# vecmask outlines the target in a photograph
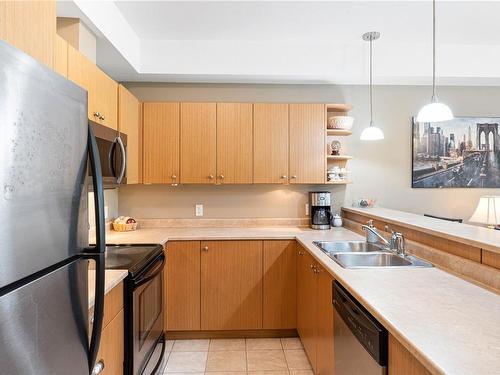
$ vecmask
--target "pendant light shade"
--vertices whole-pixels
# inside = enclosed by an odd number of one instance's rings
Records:
[[[370,83],[369,87],[370,107],[370,122],[368,127],[363,130],[360,136],[360,140],[365,141],[373,141],[380,140],[384,139],[383,131],[379,128],[373,125],[373,41],[380,38],[380,33],[375,31],[363,34],[362,39],[365,41],[369,41],[370,45]]]
[[[381,129],[375,126],[371,125],[370,126],[364,129],[363,130],[360,137],[360,140],[367,141],[371,141],[380,140],[384,139],[384,135]]]
[[[454,118],[453,114],[451,110],[446,104],[438,102],[436,94],[436,34],[435,0],[433,0],[433,72],[432,95],[431,102],[423,107],[419,112],[416,119],[417,122],[439,122],[452,120]]]

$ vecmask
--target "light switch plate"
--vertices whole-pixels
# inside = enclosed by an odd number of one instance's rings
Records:
[[[196,204],[195,207],[195,216],[203,216],[203,204]]]

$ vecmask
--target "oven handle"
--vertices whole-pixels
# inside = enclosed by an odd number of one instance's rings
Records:
[[[159,266],[155,267],[152,271],[148,272],[145,276],[141,277],[134,282],[134,287],[137,288],[152,280],[153,279],[159,274],[163,271],[166,262],[166,258],[164,253],[162,254],[161,255],[161,262]]]
[[[163,359],[165,354],[166,344],[166,340],[165,333],[162,333],[160,339],[162,343],[162,349],[160,357],[157,363],[151,373],[151,374],[155,375],[158,371],[163,361]]]

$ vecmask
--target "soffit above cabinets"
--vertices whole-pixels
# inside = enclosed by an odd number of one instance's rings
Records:
[[[379,30],[384,36],[377,46],[377,64],[374,68],[374,84],[429,84],[432,72],[429,67],[432,57],[432,5],[430,1],[330,1],[300,2],[278,1],[223,2],[203,1],[104,1],[92,2],[77,0],[58,2],[58,16],[79,17],[97,34],[98,64],[115,79],[125,81],[270,83],[366,84],[368,80],[367,45],[359,38],[367,29]],[[439,0],[437,4],[438,27],[437,31],[438,83],[453,85],[500,85],[500,27],[496,19],[500,11],[500,1],[457,1]]]

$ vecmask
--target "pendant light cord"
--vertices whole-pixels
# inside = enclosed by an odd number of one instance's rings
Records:
[[[373,81],[372,74],[373,76],[372,70],[373,72],[373,63],[372,59],[373,51],[373,45],[372,47],[373,42],[373,38],[370,38],[370,87],[369,93],[370,99],[370,126],[374,125],[373,124],[373,101],[372,97],[373,97],[372,93]]]
[[[436,2],[437,1],[433,0],[433,81],[432,86],[433,84],[432,95],[432,102],[436,102],[437,100],[435,92],[436,84]]]

